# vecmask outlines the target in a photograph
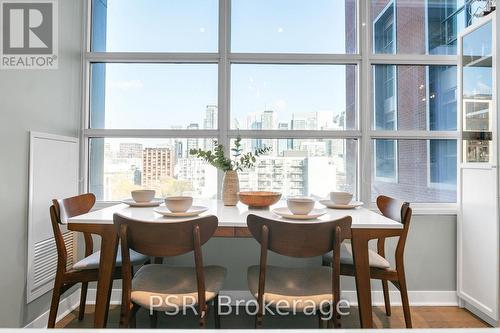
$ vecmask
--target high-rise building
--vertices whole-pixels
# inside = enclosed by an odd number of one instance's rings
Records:
[[[291,156],[264,156],[258,159],[254,170],[246,170],[239,173],[240,185],[240,190],[255,190],[276,191],[281,192],[284,197],[295,195],[308,195],[308,181],[307,156],[298,152],[293,152]]]
[[[218,107],[215,105],[207,105],[206,108],[205,112],[204,125],[204,129],[217,129],[218,127]],[[214,140],[208,138],[203,140],[204,150],[213,150],[215,145],[214,144]]]
[[[142,182],[142,186],[146,188],[153,188],[159,185],[163,178],[173,176],[173,156],[172,152],[170,148],[145,148],[143,151]]]
[[[200,147],[200,139],[196,138],[191,138],[187,139],[187,153],[189,156],[189,151],[192,149],[199,149]],[[199,128],[199,127],[198,123],[190,123],[187,127],[187,129],[194,130],[198,130]]]
[[[282,156],[284,151],[292,149],[292,140],[290,139],[278,139],[277,147],[277,151],[274,152],[274,155],[278,156]],[[287,123],[280,122],[278,125],[278,129],[281,130],[288,130],[289,128],[289,124]]]
[[[218,107],[215,105],[207,105],[206,108],[205,112],[204,125],[204,129],[216,129],[218,124]]]
[[[261,128],[264,130],[272,130],[277,129],[277,115],[275,111],[273,110],[266,110],[262,113],[261,118]],[[278,146],[274,144],[276,140],[266,139],[262,139],[261,144],[262,147],[266,147],[271,148],[274,152]]]
[[[190,195],[196,197],[211,198],[215,198],[216,196],[217,181],[217,170],[206,162],[200,159],[192,158],[182,158],[177,161],[174,170],[176,179],[180,181],[186,181],[190,183],[192,187],[192,193],[184,192],[183,195]]]
[[[277,116],[275,111],[273,110],[267,110],[262,113],[261,118],[262,129],[268,130],[271,129],[276,129],[277,127]]]
[[[142,157],[143,145],[138,143],[120,143],[119,145],[118,158],[134,158],[141,159]]]

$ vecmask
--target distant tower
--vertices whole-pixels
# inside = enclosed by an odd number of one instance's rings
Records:
[[[187,140],[187,152],[189,155],[189,151],[192,149],[199,149],[200,147],[198,138],[190,138],[188,139]],[[194,130],[198,130],[199,128],[199,127],[198,123],[192,123],[187,126],[187,129]]]
[[[215,105],[207,105],[206,107],[204,123],[203,124],[204,129],[217,129],[218,125],[218,107]],[[213,139],[204,139],[204,150],[213,150],[214,146],[214,144]]]
[[[215,105],[207,105],[206,107],[204,123],[204,129],[215,129],[217,128],[218,120],[218,107]]]
[[[173,158],[171,150],[168,148],[145,148],[143,151],[143,163],[142,186],[147,188],[152,187],[158,186],[162,178],[169,176],[173,176]]]
[[[267,110],[262,113],[261,118],[261,128],[264,130],[272,130],[277,129],[277,116],[275,111],[273,110]],[[276,147],[274,147],[274,140],[270,139],[264,139],[260,142],[262,147],[267,147],[271,148],[274,152],[276,151]]]

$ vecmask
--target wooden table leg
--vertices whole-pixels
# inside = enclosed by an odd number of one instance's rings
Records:
[[[358,304],[361,328],[372,328],[373,326],[371,296],[370,273],[369,262],[368,245],[369,237],[368,230],[358,229],[352,229],[352,245],[354,265],[356,272],[355,276]]]
[[[101,233],[101,249],[99,273],[97,285],[97,290],[95,310],[94,327],[97,328],[106,328],[111,293],[112,289],[113,277],[115,266],[118,242],[118,237],[112,224],[108,231]]]

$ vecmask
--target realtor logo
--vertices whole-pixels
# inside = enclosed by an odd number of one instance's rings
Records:
[[[57,69],[58,62],[57,23],[57,0],[31,0],[27,1],[17,0],[0,0],[1,35],[0,46],[0,69]]]

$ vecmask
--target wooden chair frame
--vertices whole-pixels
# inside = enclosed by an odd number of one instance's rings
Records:
[[[50,216],[58,255],[57,268],[54,285],[47,328],[54,328],[56,323],[57,313],[61,295],[66,291],[76,284],[82,283],[78,319],[81,320],[84,318],[86,299],[89,282],[98,281],[99,269],[79,270],[67,269],[67,250],[60,227],[67,218],[83,214],[89,212],[95,203],[96,200],[94,194],[88,193],[79,196],[58,200],[53,200],[53,204],[50,208]],[[93,243],[92,236],[88,233],[83,233],[85,242],[85,258],[93,253]],[[121,270],[115,269],[113,279],[121,279]]]
[[[329,309],[334,312],[328,326],[340,327],[340,317],[337,311],[337,305],[340,299],[340,246],[343,240],[351,238],[351,228],[352,218],[348,216],[333,221],[305,223],[295,223],[273,220],[250,214],[247,219],[247,223],[250,233],[260,244],[259,279],[257,301],[258,309],[255,321],[255,328],[262,327],[264,311],[264,299],[268,251],[291,257],[303,258],[320,256],[332,251],[333,259],[331,264],[332,270],[332,293],[334,302]],[[322,327],[322,318],[319,316],[319,326]]]
[[[412,328],[410,307],[406,282],[404,263],[404,252],[412,215],[412,211],[408,202],[403,202],[387,196],[379,196],[377,199],[377,206],[384,216],[403,224],[403,228],[400,234],[395,253],[395,261],[396,265],[395,269],[388,268],[386,269],[370,267],[370,278],[381,280],[383,290],[386,314],[390,316],[391,312],[388,283],[389,281],[400,291],[402,302],[406,328]],[[341,264],[341,275],[352,276],[356,275],[354,265],[350,264]],[[377,238],[377,253],[381,256],[385,258],[385,242],[386,238]],[[323,264],[327,265],[328,263],[324,261]]]
[[[113,220],[121,241],[122,257],[122,274],[123,278],[122,297],[122,305],[120,319],[120,328],[136,327],[135,315],[141,306],[132,302],[131,297],[132,275],[130,268],[130,249],[154,257],[168,257],[175,256],[194,251],[195,268],[197,281],[199,324],[200,328],[206,328],[206,316],[208,312],[208,308],[205,298],[205,277],[202,252],[201,246],[207,242],[216,231],[218,224],[217,216],[208,216],[188,221],[168,223],[155,223],[133,220],[114,213]],[[216,328],[220,328],[220,318],[218,312],[218,295],[216,295],[213,302]],[[156,327],[157,317],[157,311],[152,316],[151,327]]]

